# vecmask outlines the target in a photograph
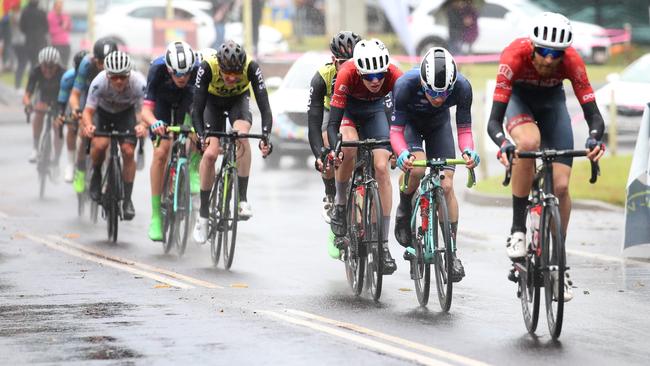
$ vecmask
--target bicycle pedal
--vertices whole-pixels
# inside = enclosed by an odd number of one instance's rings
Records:
[[[516,283],[518,282],[518,276],[515,269],[514,268],[510,270],[508,276],[507,275],[508,280],[509,280]]]

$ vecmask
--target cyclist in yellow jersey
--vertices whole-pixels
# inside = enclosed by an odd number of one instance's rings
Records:
[[[262,133],[267,136],[271,133],[272,116],[263,74],[258,64],[247,56],[243,48],[231,39],[222,44],[215,56],[207,57],[203,55],[204,59],[198,70],[195,84],[196,88],[193,105],[192,119],[194,127],[201,140],[203,155],[200,166],[201,185],[200,190],[200,210],[193,232],[194,240],[203,244],[207,239],[210,191],[215,177],[215,163],[220,152],[219,139],[215,137],[204,137],[207,131],[225,131],[226,115],[233,129],[243,133],[249,133],[252,123],[252,116],[249,104],[251,87],[255,96],[262,120]],[[251,163],[251,149],[247,139],[241,139],[239,148],[243,151],[238,161],[238,182],[240,199],[239,208],[239,219],[246,220],[252,216],[252,211],[247,199],[247,189]],[[259,146],[264,156],[270,155],[273,146],[262,141]]]

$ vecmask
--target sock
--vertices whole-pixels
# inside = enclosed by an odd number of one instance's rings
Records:
[[[152,207],[152,218],[156,217],[160,217],[161,197],[161,195],[152,195],[151,199]]]
[[[97,166],[94,166],[93,168],[92,179],[97,179],[101,178],[101,165]],[[98,177],[100,178],[97,178]]]
[[[208,218],[209,216],[210,190],[205,191],[201,189],[200,194],[200,217],[204,218]]]
[[[457,231],[458,226],[458,222],[456,221],[457,222],[452,222],[450,223],[451,229],[451,237],[454,244],[456,243]]]
[[[517,231],[526,232],[526,210],[528,203],[528,197],[517,197],[513,195],[512,197],[513,201],[513,218],[512,222],[511,233]]]
[[[349,181],[346,181],[342,182],[336,181],[335,183],[336,189],[335,204],[338,205],[343,205],[343,207],[346,203],[346,198],[348,193],[349,187]]]
[[[389,231],[390,221],[391,218],[389,214],[389,216],[383,216],[382,219],[382,236],[384,240],[383,247],[387,247]]]
[[[67,156],[68,164],[70,165],[74,165],[76,156],[76,151],[74,150],[67,150]]]
[[[130,201],[133,188],[133,182],[124,182],[124,200],[126,201]]]
[[[328,196],[335,196],[336,194],[336,186],[335,179],[333,178],[323,178],[322,177],[325,188],[325,195]]]
[[[240,202],[245,201],[247,201],[247,189],[248,185],[249,177],[244,177],[238,176],[239,196],[239,200]]]

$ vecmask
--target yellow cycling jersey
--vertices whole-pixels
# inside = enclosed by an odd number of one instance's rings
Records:
[[[250,87],[250,81],[248,77],[248,69],[251,59],[247,57],[244,66],[243,73],[240,80],[232,86],[226,86],[225,82],[221,75],[217,57],[212,57],[205,60],[209,65],[212,72],[212,78],[207,90],[211,94],[222,97],[231,97],[240,95],[249,91]]]
[[[332,92],[336,78],[337,72],[336,68],[333,63],[327,63],[318,70],[319,73],[323,79],[325,83],[326,87],[326,94],[324,97],[324,106],[328,111],[330,108],[330,104]]]

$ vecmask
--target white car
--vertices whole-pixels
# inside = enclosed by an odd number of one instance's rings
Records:
[[[650,101],[650,53],[644,55],[632,63],[619,74],[610,74],[607,78],[609,82],[600,88],[595,92],[596,100],[608,130],[610,123],[610,107],[613,93],[617,114],[618,130],[620,135],[628,135],[627,137],[636,139],[636,135],[641,122],[641,117],[646,106]]]
[[[476,53],[490,53],[499,54],[511,42],[516,38],[528,35],[532,19],[541,12],[548,11],[527,0],[486,0],[480,10],[478,21],[479,36],[472,46],[472,51]],[[423,0],[411,15],[409,27],[418,54],[423,55],[431,46],[446,46],[448,38],[448,31],[446,15],[440,8],[445,0]],[[609,50],[611,43],[602,27],[584,22],[571,21],[574,34],[573,46],[585,60],[597,63],[605,63],[609,57]]]

